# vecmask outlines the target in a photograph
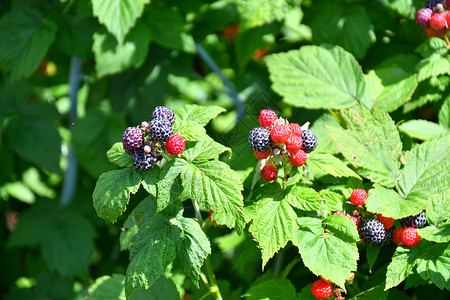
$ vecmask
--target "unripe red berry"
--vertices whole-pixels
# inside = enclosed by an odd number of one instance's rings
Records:
[[[254,152],[255,157],[259,160],[261,160],[267,158],[271,153],[271,149],[268,150],[263,152],[255,151]]]
[[[302,148],[302,141],[301,136],[300,136],[296,134],[291,134],[286,143],[286,150],[291,153],[295,153],[296,152]]]
[[[377,214],[377,218],[384,226],[384,227],[386,230],[392,227],[395,221],[393,218],[385,217],[380,214]]]
[[[394,243],[398,245],[402,245],[402,234],[405,229],[406,228],[401,227],[397,227],[393,232],[393,236],[392,238]]]
[[[415,20],[417,25],[422,28],[425,28],[429,26],[429,22],[430,18],[433,13],[433,12],[431,9],[427,8],[423,8],[417,11],[416,18]]]
[[[323,280],[324,279],[319,279],[312,284],[311,288],[311,292],[314,297],[318,299],[325,299],[329,297],[332,293],[332,284]]]
[[[357,206],[361,206],[364,205],[366,200],[368,196],[366,191],[362,189],[354,189],[350,197],[350,201],[355,205]]]
[[[432,29],[436,30],[440,30],[446,28],[447,25],[445,17],[439,13],[435,13],[433,14],[432,14],[429,20],[429,24]]]
[[[296,123],[290,123],[288,126],[290,131],[291,131],[292,134],[295,134],[301,136],[302,134],[302,130],[300,125]]]
[[[180,135],[179,134],[175,134],[170,137],[165,146],[169,154],[170,153],[172,155],[176,155],[180,154],[184,151],[185,147],[185,142],[184,138]]]
[[[297,167],[300,166],[304,165],[307,159],[307,154],[302,150],[298,150],[297,152],[292,155],[289,155],[289,159],[292,165]]]
[[[402,233],[402,235],[401,240],[404,245],[408,247],[413,247],[417,245],[420,241],[420,237],[416,228],[412,227],[408,227],[410,228],[406,228]]]
[[[276,120],[278,119],[277,115],[274,111],[270,110],[262,110],[260,111],[259,120],[260,126],[263,127],[268,128],[266,127],[271,127]]]
[[[274,165],[272,164],[266,164],[261,171],[261,175],[264,180],[267,181],[271,181],[276,180],[278,172],[278,171]]]
[[[271,131],[271,138],[273,142],[278,143],[286,143],[290,135],[290,131],[288,127],[284,125],[277,125],[273,127]]]

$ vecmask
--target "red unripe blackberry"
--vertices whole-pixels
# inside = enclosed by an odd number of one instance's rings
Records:
[[[448,11],[447,11],[445,16],[448,28],[449,26],[450,28],[450,10]]]
[[[271,131],[271,138],[273,142],[278,143],[286,143],[290,135],[290,131],[288,127],[284,125],[277,125],[273,127]]]
[[[173,133],[173,128],[172,126],[167,119],[161,118],[155,118],[157,119],[152,119],[149,125],[149,134],[151,138],[158,142],[167,142],[172,135]]]
[[[143,135],[142,130],[137,127],[128,127],[124,132],[122,135],[122,139],[123,147],[126,153],[133,155],[135,150],[136,150],[142,147],[143,143]]]
[[[361,206],[364,205],[366,200],[368,196],[366,191],[362,189],[356,189],[351,193],[350,200],[353,204],[357,206]]]
[[[322,279],[319,279],[312,284],[311,288],[311,292],[314,297],[318,299],[325,299],[329,297],[332,293],[332,284]]]
[[[385,217],[380,214],[377,214],[377,218],[384,226],[384,227],[386,230],[392,227],[395,221],[393,218]]]
[[[348,216],[349,219],[353,221],[353,222],[357,228],[358,230],[360,226],[360,221],[358,220],[359,219],[353,216]]]
[[[270,137],[270,130],[267,129],[262,127],[257,127],[252,130],[249,135],[248,140],[249,143],[251,147],[254,151],[263,152],[268,150],[271,146],[273,142],[272,141]]]
[[[448,29],[444,28],[440,30],[434,30],[433,28],[429,27],[423,29],[428,36],[433,37],[443,37],[445,34],[447,30]]]
[[[307,159],[307,155],[304,151],[300,149],[295,153],[293,155],[289,155],[289,159],[292,165],[298,167],[304,165]]]
[[[163,106],[157,106],[154,110],[152,114],[152,119],[163,118],[161,119],[166,119],[171,126],[173,125],[175,121],[175,117],[174,113],[170,108]]]
[[[270,149],[268,150],[263,152],[255,151],[254,152],[255,157],[259,160],[261,160],[266,158],[271,155],[271,151]]]
[[[271,127],[278,118],[276,113],[274,111],[270,110],[261,110],[260,113],[259,118],[259,122],[260,126],[266,128]]]
[[[262,168],[261,173],[262,178],[266,181],[271,181],[276,180],[278,172],[278,171],[274,165],[272,164],[267,164]]]
[[[286,150],[291,153],[295,153],[296,152],[302,148],[302,141],[301,136],[300,136],[296,134],[291,134],[288,139],[285,145],[286,145]]]
[[[401,241],[405,246],[409,247],[413,247],[417,245],[420,241],[420,237],[418,233],[416,228],[411,227],[404,229],[404,231],[402,233]]]
[[[430,18],[429,20],[429,24],[431,28],[437,31],[438,30],[445,29],[447,25],[445,17],[439,13],[433,13]]]
[[[433,13],[433,12],[431,9],[427,8],[423,8],[417,11],[416,18],[415,20],[417,25],[422,28],[425,28],[429,26],[429,22],[430,18]]]
[[[179,134],[175,134],[170,137],[165,146],[169,154],[173,155],[177,155],[182,153],[184,151],[185,147],[185,142],[184,138],[180,135]]]
[[[393,232],[393,236],[392,238],[394,243],[398,245],[402,245],[402,240],[401,242],[402,236],[402,234],[405,229],[406,228],[401,227],[397,227]]]
[[[296,123],[290,123],[288,126],[288,127],[291,132],[291,134],[295,134],[301,136],[302,134],[302,130],[300,125]]]

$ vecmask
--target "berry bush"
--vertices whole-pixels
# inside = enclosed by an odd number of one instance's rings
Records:
[[[0,231],[0,299],[157,299],[208,300],[269,299],[310,300],[315,299],[446,300],[450,291],[450,54],[450,1],[258,0],[193,1],[129,0],[113,1],[101,0],[8,0],[0,2]]]

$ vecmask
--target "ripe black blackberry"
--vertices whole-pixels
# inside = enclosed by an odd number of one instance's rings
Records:
[[[137,127],[128,127],[124,132],[122,136],[122,141],[125,152],[131,155],[133,155],[134,151],[143,146],[143,135],[142,130]]]
[[[170,108],[163,106],[157,106],[154,110],[152,114],[152,119],[162,118],[167,120],[171,126],[173,125],[175,121],[175,117],[174,113]]]
[[[149,134],[151,138],[158,142],[167,142],[173,133],[173,128],[172,126],[167,119],[159,118],[158,118],[151,120],[151,121],[149,125]]]
[[[388,245],[388,244],[392,242],[393,238],[393,230],[391,229],[387,229],[389,230],[385,230],[385,237],[381,245],[380,246]]]
[[[136,169],[141,170],[147,170],[154,167],[156,163],[162,158],[156,154],[157,153],[152,152],[147,156],[145,156],[144,151],[143,149],[138,149],[134,152],[133,159],[133,163]]]
[[[426,5],[427,8],[433,9],[438,4],[442,4],[444,5],[446,1],[447,0],[427,0]]]
[[[318,139],[316,135],[312,130],[308,129],[307,129],[303,131],[301,136],[302,140],[302,150],[307,153],[309,153],[311,152],[317,147],[318,143]]]
[[[359,233],[362,239],[366,242],[376,245],[381,246],[385,245],[386,241],[386,230],[384,229],[384,225],[380,222],[378,220],[370,219],[371,220],[366,220],[360,225],[359,229]]]
[[[408,228],[408,227],[421,228],[427,225],[426,215],[425,211],[423,211],[417,215],[404,218],[400,219],[400,223],[401,223],[403,227]]]
[[[267,129],[262,127],[257,127],[252,130],[249,135],[248,140],[252,149],[255,151],[263,152],[268,150],[272,144],[273,143],[270,137],[271,132]]]

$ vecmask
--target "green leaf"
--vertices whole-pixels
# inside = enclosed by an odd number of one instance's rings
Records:
[[[376,108],[370,112],[361,106],[356,110],[351,109],[342,111],[341,115],[346,119],[348,130],[339,130],[332,127],[328,127],[331,132],[330,136],[335,142],[338,149],[354,166],[358,167],[357,172],[360,175],[385,186],[392,187],[396,184],[399,173],[400,164],[398,159],[401,153],[402,145],[398,132],[390,116],[382,111]]]
[[[198,287],[198,281],[202,266],[207,256],[211,254],[211,248],[209,240],[200,226],[198,222],[192,219],[182,217],[178,219],[172,218],[171,222],[180,229],[181,233],[177,245],[177,253],[182,258],[182,262],[184,266],[184,271],[191,279]]]
[[[439,54],[435,53],[430,56],[423,59],[416,67],[417,71],[417,77],[418,81],[422,81],[432,77],[441,75],[446,74],[450,75],[450,61],[445,57],[443,57]]]
[[[9,70],[11,78],[17,79],[23,76],[27,77],[35,71],[55,38],[56,28],[55,24],[41,14],[39,10],[31,8],[25,6],[19,9],[14,9],[3,15],[0,21],[0,39],[2,42],[0,45],[0,67],[4,70]]]
[[[394,190],[385,188],[379,185],[375,185],[375,188],[370,190],[368,194],[368,198],[365,204],[368,211],[375,213],[379,213],[386,217],[390,217],[396,219],[402,218],[420,213],[427,205],[426,199],[414,198],[403,198],[396,192]]]
[[[120,234],[120,247],[121,251],[130,250],[134,244],[134,240],[139,230],[136,223],[134,219],[134,211],[133,209],[133,213],[130,214],[124,223],[121,229],[122,230]]]
[[[114,166],[108,160],[105,154],[115,142],[119,141],[126,125],[122,116],[115,113],[107,113],[97,109],[89,110],[83,118],[78,119],[73,129],[73,140],[75,155],[81,164],[93,177],[97,177],[104,172],[111,170]]]
[[[282,20],[289,9],[288,3],[284,0],[238,0],[238,9],[240,13],[241,17],[241,30],[247,30],[247,29]]]
[[[174,260],[176,256],[177,238],[179,234],[179,230],[170,224],[169,220],[166,216],[149,214],[144,216],[139,225],[139,230],[136,238],[136,242],[131,250],[130,257],[130,263],[128,266],[126,274],[125,288],[127,299],[142,288],[149,289],[157,279],[163,275],[168,265]]]
[[[420,140],[426,140],[434,138],[438,136],[450,133],[449,129],[433,122],[428,121],[424,120],[410,120],[403,123],[398,126],[399,130],[405,133],[411,137],[416,138]]]
[[[308,158],[306,163],[307,167],[310,167],[315,170],[321,172],[331,175],[335,177],[353,177],[361,179],[356,173],[345,165],[342,161],[330,154],[317,154],[311,153],[313,154],[308,154]]]
[[[425,201],[433,194],[439,193],[445,191],[448,187],[448,182],[450,175],[450,152],[447,150],[450,149],[450,134],[441,138],[428,141],[416,146],[405,155],[405,166],[402,170],[400,175],[399,182],[400,193],[402,197],[408,200]]]
[[[182,157],[186,159],[187,161],[195,163],[201,162],[217,158],[221,154],[227,151],[231,154],[231,149],[222,145],[222,144],[216,142],[212,140],[201,140],[196,142],[194,146],[185,150],[182,154]]]
[[[156,166],[149,170],[144,170],[140,172],[141,174],[141,179],[142,177],[141,183],[142,185],[149,194],[155,196],[156,198],[157,192],[157,185],[159,181],[160,177],[160,168]]]
[[[294,245],[298,247],[304,263],[314,274],[323,276],[325,278],[332,281],[345,290],[345,282],[349,277],[351,272],[356,270],[359,257],[356,243],[359,239],[358,232],[352,221],[344,216],[338,215],[333,215],[323,220],[306,217],[299,218],[297,222],[300,228],[296,230],[292,241]]]
[[[385,300],[388,296],[390,292],[391,291],[384,291],[384,284],[380,284],[372,288],[366,290],[353,297],[349,298],[349,300],[360,300],[358,299],[365,300]],[[402,299],[393,297],[389,299],[404,300],[409,299],[409,297],[404,297],[407,299]],[[380,246],[376,248],[380,249]]]
[[[157,203],[158,211],[161,211],[167,207],[177,199],[181,195],[182,191],[181,179],[180,175],[183,169],[184,162],[180,159],[176,158],[165,165],[164,168],[160,174],[160,179],[157,183]]]
[[[424,239],[440,243],[446,243],[450,241],[450,190],[447,189],[444,193],[436,194],[430,197],[428,206],[426,210],[426,215],[429,226],[419,229],[419,235]]]
[[[265,266],[269,259],[280,249],[285,246],[290,239],[292,239],[296,226],[295,222],[297,215],[294,210],[287,201],[284,201],[282,191],[276,187],[276,184],[264,186],[260,191],[261,197],[257,203],[257,218],[253,219],[249,229],[255,239],[258,243],[262,253],[262,265]]]
[[[103,218],[113,223],[118,219],[116,218],[125,211],[130,197],[130,193],[136,193],[139,189],[141,177],[139,175],[134,169],[130,169],[125,169],[113,170],[102,174],[99,178],[97,182],[92,196],[95,208],[99,217]]]
[[[410,248],[402,247],[398,247],[387,270],[385,290],[397,286],[411,274],[413,268],[417,265],[417,270],[420,276],[426,280],[430,279],[440,288],[449,288],[448,283],[450,279],[450,249],[448,244],[436,244],[422,240],[417,246]]]
[[[176,286],[172,279],[164,277],[160,277],[149,289],[145,290],[143,289],[133,294],[130,300],[158,300],[162,299],[167,300],[179,300],[180,296]]]
[[[285,191],[285,195],[284,199],[292,206],[301,210],[308,211],[320,210],[326,208],[324,199],[322,198],[320,194],[313,189],[300,185],[296,185],[291,187],[290,187]]]
[[[135,25],[136,21],[141,15],[146,4],[150,3],[150,0],[91,0],[92,4],[93,14],[98,18],[100,23],[105,25],[109,32],[111,32],[116,38],[120,45],[130,29]]]
[[[450,129],[450,96],[446,98],[439,112],[439,124],[449,129]]]
[[[206,135],[206,131],[203,127],[207,125],[210,120],[214,118],[221,113],[227,111],[223,108],[218,106],[206,106],[194,105],[190,104],[179,107],[174,110],[176,116],[176,120],[174,126],[174,134],[179,134],[183,136],[186,140],[196,140]]]
[[[95,55],[96,63],[96,70],[98,77],[100,77],[121,72],[132,67],[136,68],[140,66],[144,61],[148,51],[148,46],[150,39],[148,28],[141,23],[139,23],[133,28],[122,43],[118,43],[111,34],[108,33],[103,30],[96,32],[93,36],[94,43],[93,44],[92,49]]]
[[[237,227],[238,230],[242,229],[244,217],[243,208],[243,198],[241,191],[243,188],[239,175],[226,164],[220,161],[205,161],[194,164],[183,161],[184,163],[182,174],[182,182],[184,190],[188,196],[197,201],[202,206],[213,210],[213,214],[212,218],[219,224],[223,224],[230,228]]]
[[[270,73],[270,77],[273,83],[272,87],[274,91],[284,97],[284,101],[293,106],[314,109],[324,108],[327,109],[338,109],[355,106],[358,99],[362,98],[364,94],[363,75],[361,68],[353,56],[349,53],[339,47],[325,48],[314,46],[304,46],[299,50],[294,50],[284,53],[274,54],[267,56],[266,61]]]
[[[125,291],[124,286],[125,280],[125,276],[118,274],[113,274],[112,276],[108,276],[108,275],[97,278],[93,284],[88,288],[89,295],[85,300],[99,300],[112,299],[125,300]]]
[[[32,162],[39,166],[44,168],[52,172],[57,172],[60,170],[59,163],[61,152],[61,138],[55,126],[55,122],[59,117],[54,108],[46,103],[35,102],[20,109],[20,113],[15,115],[8,120],[8,125],[5,130],[4,133],[11,148],[24,159]]]
[[[271,300],[279,299],[288,300],[297,300],[296,290],[293,284],[287,279],[271,279],[257,284],[253,286],[242,296],[249,300],[258,300],[262,299]]]
[[[410,100],[417,87],[418,83],[416,76],[408,74],[398,67],[392,67],[390,68],[385,68],[377,70],[377,73],[383,72],[389,76],[396,76],[399,78],[394,78],[393,82],[384,83],[385,79],[381,80],[374,71],[369,72],[369,74],[365,75],[367,80],[367,84],[371,86],[378,84],[370,80],[379,81],[380,88],[374,88],[371,93],[369,88],[366,85],[366,95],[365,99],[370,98],[373,102],[370,106],[364,105],[369,108],[377,107],[387,112],[393,112],[405,103]],[[372,75],[371,79],[368,78]]]
[[[179,11],[166,7],[153,6],[144,15],[143,19],[146,23],[152,41],[154,41],[160,45],[168,48],[182,50],[189,53],[195,53],[195,43],[191,35],[185,30],[185,21]]]
[[[366,256],[369,266],[369,272],[372,272],[372,269],[375,263],[381,249],[381,247],[369,244],[368,246],[367,244],[367,252]]]
[[[89,295],[85,300],[100,300],[111,299],[126,300],[124,288],[125,276],[118,274],[114,274],[111,276],[106,275],[96,279],[94,283],[88,288]]]
[[[345,196],[341,194],[334,192],[326,190],[321,190],[320,192],[320,196],[324,199],[325,203],[325,205],[329,210],[334,211],[343,211],[343,205],[346,200],[347,200]]]
[[[417,4],[418,1],[414,1],[390,0],[383,0],[383,2],[385,2],[393,9],[400,13],[402,16],[410,18],[422,7]]]
[[[359,59],[364,58],[367,51],[371,44],[375,42],[376,38],[372,25],[364,7],[358,4],[348,5],[342,2],[335,2],[323,1],[315,7],[321,8],[317,12],[313,14],[314,18],[311,24],[313,35],[313,39],[317,44],[324,43],[329,43],[341,46],[348,51],[353,54]],[[328,30],[334,28],[337,30]],[[327,22],[322,21],[327,19]]]
[[[133,156],[130,155],[124,151],[122,142],[116,142],[107,152],[106,154],[110,162],[116,164],[120,167],[134,168],[133,161]]]

